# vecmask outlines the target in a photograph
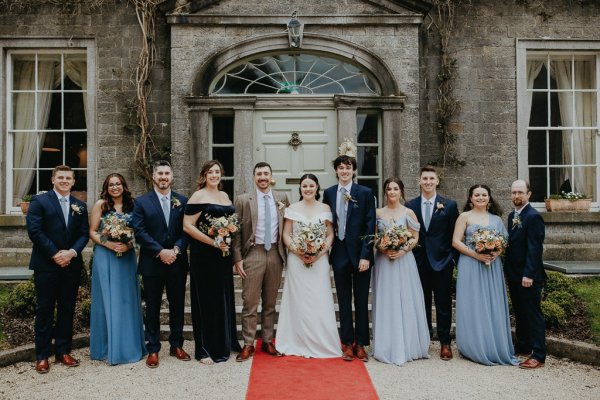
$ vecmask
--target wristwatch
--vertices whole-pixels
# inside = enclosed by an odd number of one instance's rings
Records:
[[[180,250],[178,246],[174,246],[173,249],[174,252],[176,256],[180,254]]]

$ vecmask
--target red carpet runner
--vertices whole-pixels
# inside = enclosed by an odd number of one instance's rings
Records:
[[[246,400],[294,400],[298,399],[325,400],[341,399],[346,400],[376,400],[378,397],[363,362],[356,360],[349,362],[344,361],[340,358],[328,359],[308,359],[296,356],[274,357],[267,355],[260,350],[260,340],[253,358]]]

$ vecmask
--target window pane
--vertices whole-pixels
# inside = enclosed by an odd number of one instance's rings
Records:
[[[40,170],[39,173],[39,190],[42,191],[47,191],[52,190],[53,187],[52,182],[52,170]]]
[[[547,170],[544,168],[529,168],[529,178],[532,194],[530,200],[532,202],[540,202],[544,200],[548,193],[547,190]]]
[[[55,166],[63,164],[63,132],[47,132],[44,136],[44,140],[40,156],[40,168],[54,168]]]
[[[234,161],[233,157],[234,155],[234,151],[233,147],[215,147],[212,149],[213,153],[213,159],[220,161],[222,163],[225,170],[225,176],[233,176],[234,170]]]
[[[583,130],[581,131],[573,131],[574,164],[581,165],[581,164],[594,165],[596,164],[596,156],[595,145],[597,136],[594,130]]]
[[[49,114],[47,114],[47,120],[46,124],[41,126],[47,129],[54,129],[58,130],[63,129],[62,123],[62,98],[63,94],[59,92],[60,93],[45,93],[41,94],[40,99],[40,106],[45,113],[47,105],[45,102],[47,102],[49,98],[51,102],[50,105]]]
[[[573,107],[572,100],[572,94],[563,92],[559,93],[553,92],[550,95],[550,126],[556,127],[559,126],[568,125],[567,120],[563,123],[562,119],[563,113],[570,113]]]
[[[548,122],[548,111],[547,107],[548,103],[548,92],[534,92],[532,95],[532,102],[530,116],[529,126],[547,126]]]
[[[13,137],[14,138],[13,143],[12,159],[14,168],[36,168],[36,162],[37,150],[39,147],[37,139],[39,134],[35,133],[15,133]]]
[[[35,90],[35,57],[32,53],[31,55],[13,55],[13,90]]]
[[[550,168],[550,194],[557,194],[563,191],[567,192],[572,190],[571,168]]]
[[[66,151],[65,156],[65,164],[73,168],[87,168],[87,136],[86,132],[69,132],[65,134],[65,147]]]
[[[377,204],[379,204],[379,179],[358,179],[358,184],[368,187],[372,189],[374,194],[377,199]]]
[[[357,150],[357,161],[358,175],[369,176],[379,176],[378,165],[378,146],[360,146]]]
[[[593,58],[588,60],[576,60],[574,64],[575,64],[575,89],[595,89],[596,85],[596,77],[595,64]]]
[[[540,71],[534,81],[533,89],[547,89],[548,87],[548,78],[546,65],[546,61],[544,61],[544,66],[542,66]],[[528,67],[531,63],[535,63],[537,61],[527,61]]]
[[[60,54],[38,54],[38,69],[37,90],[54,90],[52,89],[60,90],[61,72],[61,58]]]
[[[35,124],[34,116],[35,108],[35,93],[14,93],[12,97],[12,124],[11,129],[35,129]]]
[[[20,203],[23,196],[27,194],[33,195],[37,193],[37,178],[35,170],[14,170],[13,173],[13,195],[12,204],[16,206]]]
[[[378,122],[379,118],[378,114],[371,114],[357,113],[357,129],[358,135],[357,142],[358,144],[369,143],[378,143]]]
[[[72,189],[72,194],[77,198],[85,202],[87,201],[87,170],[75,170],[75,184]]]
[[[583,92],[575,93],[575,113],[573,119],[573,126],[588,127],[596,126],[596,105],[597,97],[596,93]]]
[[[549,165],[567,165],[571,164],[571,158],[570,131],[549,131]],[[540,152],[545,150],[540,149]]]
[[[547,160],[546,153],[546,145],[547,131],[528,131],[528,161],[530,165],[546,165]]]
[[[222,190],[226,192],[229,196],[229,197],[233,202],[234,186],[234,181],[232,180],[222,180],[223,185],[223,189]]]
[[[573,191],[581,193],[585,195],[590,198],[595,197],[594,184],[596,180],[596,167],[585,167],[577,168],[577,167],[573,169],[573,175],[572,182]],[[594,199],[595,202],[598,199]]]
[[[85,129],[86,127],[85,115],[83,97],[83,93],[64,93],[64,129]]]
[[[221,116],[215,115],[212,117],[213,129],[213,144],[234,144],[234,116]]]

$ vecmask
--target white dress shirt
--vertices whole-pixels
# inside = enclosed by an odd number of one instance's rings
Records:
[[[172,192],[170,191],[166,194],[164,195],[161,193],[155,188],[153,189],[158,197],[159,203],[161,206],[162,208],[162,198],[166,196],[170,205],[171,200],[171,196]]]
[[[257,189],[256,192],[258,207],[258,212],[256,229],[255,234],[255,244],[266,244],[265,237],[265,195],[269,196],[271,223],[271,232],[272,236],[269,243],[277,243],[278,239],[278,215],[274,197],[271,190],[267,193],[263,193]]]

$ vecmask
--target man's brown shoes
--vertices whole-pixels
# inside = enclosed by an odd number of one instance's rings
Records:
[[[159,362],[158,353],[154,352],[156,353],[149,353],[147,358],[146,363],[147,367],[152,368],[157,368],[159,364]]]
[[[354,349],[354,354],[358,360],[365,362],[368,362],[368,356],[363,346],[357,345],[356,345]]]
[[[255,350],[255,349],[253,345],[245,345],[242,350],[236,357],[236,361],[238,362],[242,362],[247,360],[254,354]]]
[[[173,356],[182,361],[188,361],[192,358],[181,348],[171,348],[170,351],[170,355]]]
[[[523,369],[533,369],[540,368],[544,366],[544,363],[535,359],[536,358],[528,358],[528,359],[520,363],[519,362],[519,367]]]
[[[441,347],[440,354],[440,358],[445,361],[451,360],[453,357],[453,356],[450,345],[446,344],[442,344]]]
[[[49,366],[48,359],[42,359],[36,361],[36,365],[35,368],[38,373],[43,374],[48,372],[49,370]]]
[[[279,357],[283,355],[275,349],[277,348],[270,342],[263,342],[261,346],[261,350],[269,355]]]
[[[74,358],[68,354],[63,354],[65,355],[56,355],[56,359],[55,357],[57,363],[61,363],[66,366],[69,367],[75,367],[79,365],[79,361]]]
[[[342,359],[346,361],[352,361],[354,358],[354,354],[352,345],[347,345],[343,344],[342,347]]]

